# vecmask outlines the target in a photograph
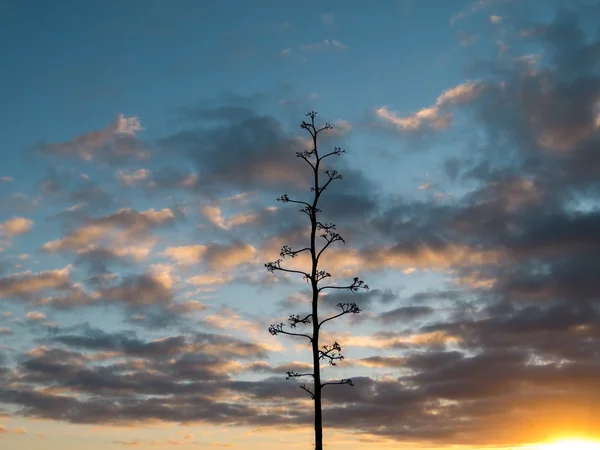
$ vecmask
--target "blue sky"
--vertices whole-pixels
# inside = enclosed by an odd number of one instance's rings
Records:
[[[330,448],[484,448],[511,448],[565,438],[592,439],[597,437],[598,347],[600,315],[594,270],[600,250],[597,236],[600,123],[599,10],[596,1],[530,0],[331,2],[134,0],[98,1],[0,1],[0,139],[0,438],[14,448],[64,448],[64,440],[91,450],[129,446],[146,449],[159,445],[250,448],[308,448],[311,442],[310,405],[284,373],[309,362],[308,348],[301,342],[269,335],[267,327],[307,308],[307,287],[301,280],[267,274],[263,264],[277,258],[282,244],[301,245],[309,236],[298,208],[275,201],[283,192],[299,198],[309,195],[305,167],[293,154],[309,145],[299,125],[307,111],[318,110],[317,121],[334,125],[319,145],[347,149],[335,165],[344,174],[324,199],[324,217],[337,224],[348,244],[332,250],[325,263],[338,284],[359,275],[373,288],[368,293],[331,295],[323,300],[323,314],[334,314],[337,301],[356,301],[364,312],[332,323],[325,337],[341,341],[346,359],[339,367],[323,369],[326,378],[354,377],[355,387],[342,386],[326,398],[325,427]]]

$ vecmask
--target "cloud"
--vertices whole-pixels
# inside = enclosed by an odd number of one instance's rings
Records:
[[[228,219],[223,218],[221,208],[217,206],[206,206],[201,209],[201,213],[212,223],[222,229],[227,230],[238,226],[252,223],[258,220],[259,217],[257,213],[237,214]]]
[[[119,284],[101,290],[98,297],[104,301],[112,301],[122,303],[132,307],[140,307],[156,305],[162,305],[171,303],[173,299],[173,294],[169,286],[165,285],[163,280],[151,275],[145,274],[141,275],[133,275],[123,278]]]
[[[162,252],[162,255],[167,256],[178,264],[189,265],[205,262],[209,268],[213,270],[226,271],[233,269],[238,266],[254,261],[256,253],[256,249],[251,245],[240,242],[236,242],[228,245],[213,243],[205,245],[195,245],[175,247],[169,247]]]
[[[7,427],[4,425],[0,424],[0,435],[3,434],[9,434],[7,433],[16,434],[28,434],[28,430],[24,427],[16,427],[11,430]]]
[[[313,52],[329,50],[337,50],[339,51],[347,49],[346,45],[339,41],[334,39],[330,40],[325,39],[321,42],[317,42],[308,44],[301,46],[301,50],[308,52]]]
[[[34,322],[47,320],[47,318],[45,314],[37,311],[29,311],[25,316],[25,318],[29,321]]]
[[[22,217],[14,217],[1,223],[0,224],[0,235],[6,236],[9,239],[27,232],[32,228],[34,222],[32,220]]]
[[[380,349],[403,349],[419,347],[443,348],[450,344],[456,344],[461,342],[461,337],[457,335],[453,335],[449,331],[445,331],[435,330],[437,331],[409,333],[379,332],[370,336],[350,336],[344,339],[345,346],[362,347],[366,347]]]
[[[503,18],[502,16],[497,15],[493,15],[491,16],[490,17],[490,23],[494,24],[498,24],[502,22]]]
[[[457,39],[458,37],[460,44],[466,46],[473,45],[479,38],[479,36],[475,34],[470,34],[461,30],[461,31],[457,32]]]
[[[113,122],[103,129],[85,133],[65,142],[52,144],[43,143],[38,145],[38,149],[43,153],[56,156],[69,157],[75,157],[87,161],[98,159],[106,159],[110,161],[134,157],[141,159],[147,158],[150,154],[143,149],[137,138],[137,132],[144,130],[141,125],[139,117],[135,116],[128,117],[120,113]]]
[[[476,0],[478,1],[471,2],[464,10],[457,13],[451,17],[450,21],[450,25],[454,25],[458,21],[465,19],[479,11],[492,6],[510,2],[511,0]]]
[[[232,280],[233,280],[233,276],[221,273],[204,273],[206,274],[196,275],[190,278],[186,281],[189,283],[196,286],[213,285],[217,285],[224,284]]]
[[[137,169],[137,170],[126,173],[122,171],[117,171],[117,179],[127,186],[132,186],[141,181],[148,179],[152,172],[147,169]]]
[[[452,121],[452,114],[449,110],[452,106],[459,105],[473,101],[481,92],[483,88],[482,83],[469,81],[448,90],[441,94],[437,99],[435,105],[424,108],[408,116],[403,117],[399,116],[397,112],[390,111],[387,106],[383,106],[376,109],[375,113],[378,118],[388,125],[393,127],[400,132],[417,132],[426,129],[431,129],[439,131],[447,129],[450,125]]]
[[[189,311],[180,303],[176,303],[172,289],[173,277],[167,272],[161,271],[155,265],[148,273],[120,275],[110,273],[97,275],[98,281],[96,286],[91,281],[87,288],[80,284],[75,284],[65,289],[65,293],[50,295],[40,299],[37,303],[60,309],[83,307],[98,305],[120,305],[136,311],[147,310],[155,313],[157,308],[166,320],[166,315]]]
[[[432,307],[426,306],[403,306],[380,314],[379,318],[384,324],[399,323],[406,323],[432,314],[436,311]]]
[[[70,286],[70,281],[69,277],[72,266],[67,266],[62,269],[56,269],[34,273],[30,271],[15,273],[0,277],[0,295],[2,298],[23,297],[28,297],[39,292],[47,290],[65,289]]]
[[[343,135],[349,132],[352,128],[352,124],[346,120],[340,119],[336,119],[338,120],[333,121],[332,126],[333,127],[328,135],[332,137],[338,137]]]
[[[388,357],[376,356],[364,358],[355,361],[359,365],[374,368],[401,368],[406,367],[407,358],[403,357],[392,356]]]
[[[166,208],[159,210],[151,209],[141,212],[128,208],[122,208],[112,214],[88,220],[80,227],[72,231],[62,238],[47,242],[42,246],[42,250],[49,253],[62,252],[83,252],[102,244],[112,246],[130,245],[134,243],[144,243],[150,248],[155,244],[150,230],[171,225],[176,221],[176,216],[172,209]],[[116,254],[140,253],[132,246],[130,252],[122,248],[112,250]]]
[[[207,245],[191,245],[175,247],[168,247],[160,254],[170,258],[178,264],[188,265],[197,264],[201,261],[203,256],[207,249]]]
[[[223,106],[188,108],[182,112],[182,121],[191,125],[184,130],[160,140],[159,144],[164,151],[177,154],[190,161],[197,170],[197,181],[193,187],[194,191],[209,196],[231,195],[232,191],[252,191],[259,189],[303,188],[307,186],[309,173],[298,169],[295,152],[303,150],[303,144],[292,134],[284,131],[286,127],[271,116],[260,114],[234,98]]]
[[[0,177],[0,183],[8,183],[14,181],[14,179],[12,177],[8,176],[4,176]]]

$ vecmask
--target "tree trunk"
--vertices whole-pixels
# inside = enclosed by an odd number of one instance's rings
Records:
[[[318,325],[318,317],[316,317],[314,330],[312,347],[313,355],[314,391],[314,413],[315,445],[315,450],[322,450],[323,448],[322,413],[321,389],[320,368],[319,347],[318,332],[319,334]]]

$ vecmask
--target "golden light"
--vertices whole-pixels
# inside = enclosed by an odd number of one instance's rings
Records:
[[[567,439],[545,444],[537,445],[533,447],[526,447],[527,449],[536,450],[600,450],[600,443],[592,441],[587,440],[575,439]]]

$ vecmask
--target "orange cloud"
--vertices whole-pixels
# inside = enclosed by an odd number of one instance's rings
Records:
[[[46,320],[47,318],[45,314],[40,312],[34,311],[30,311],[32,312],[28,312],[25,316],[27,320],[32,321],[39,321]]]
[[[452,120],[452,114],[447,110],[449,106],[466,103],[478,96],[482,89],[482,84],[469,81],[448,90],[441,94],[437,99],[435,105],[424,108],[408,116],[401,117],[395,112],[389,110],[387,106],[383,106],[375,110],[376,116],[389,125],[393,126],[402,132],[420,131],[427,127],[436,130],[443,130],[449,127]]]
[[[51,253],[63,251],[72,251],[80,253],[95,249],[97,245],[102,244],[121,256],[133,256],[137,259],[141,259],[148,255],[156,240],[150,233],[150,229],[168,224],[175,220],[175,216],[172,210],[167,208],[160,210],[151,209],[141,212],[128,208],[123,208],[113,214],[95,219],[68,234],[64,238],[58,239],[45,243],[42,247],[43,251]],[[138,242],[139,246],[131,245]]]
[[[1,223],[0,224],[0,235],[10,238],[23,234],[29,231],[32,227],[34,222],[32,220],[21,217],[14,217]]]
[[[197,264],[201,262],[206,262],[211,269],[215,271],[227,271],[246,263],[253,262],[256,258],[256,250],[252,245],[239,242],[228,245],[224,245],[216,243],[212,243],[207,245],[197,245],[174,247],[170,247],[164,250],[161,254],[170,258],[179,264],[186,265]]]
[[[189,246],[169,247],[162,252],[161,255],[171,258],[175,263],[185,265],[190,265],[199,263],[207,249],[207,245],[187,245]]]
[[[198,286],[213,285],[217,285],[224,284],[232,280],[234,278],[230,275],[215,273],[205,273],[207,274],[198,275],[188,278],[187,281],[190,284]]]
[[[29,271],[11,274],[0,278],[0,297],[5,298],[30,294],[49,289],[60,289],[68,287],[71,284],[69,278],[71,267],[70,265],[62,269],[58,269],[34,273]]]
[[[455,336],[445,331],[436,331],[427,333],[416,333],[405,335],[396,335],[392,333],[380,333],[365,336],[351,335],[345,337],[344,344],[348,346],[376,348],[381,349],[399,347],[403,347],[407,345],[418,346],[434,346],[461,343],[461,337]]]
[[[222,216],[221,208],[217,206],[206,206],[201,209],[201,213],[212,223],[225,230],[228,230],[234,227],[255,222],[259,218],[258,214],[254,213],[238,214],[226,219]]]

